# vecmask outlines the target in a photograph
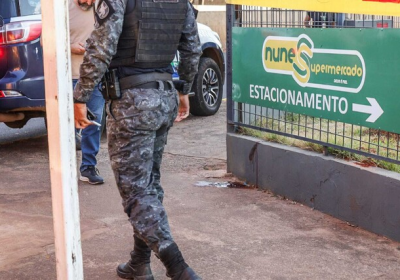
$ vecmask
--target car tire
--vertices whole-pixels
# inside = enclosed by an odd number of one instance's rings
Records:
[[[20,129],[24,127],[30,118],[25,118],[22,120],[11,122],[4,122],[5,125],[10,128],[17,129],[17,128]]]
[[[221,104],[223,92],[223,82],[221,72],[218,66],[214,60],[208,57],[204,57],[200,59],[198,71],[197,75],[195,77],[192,89],[196,94],[190,98],[190,110],[191,114],[198,116],[207,116],[214,115],[218,110]]]

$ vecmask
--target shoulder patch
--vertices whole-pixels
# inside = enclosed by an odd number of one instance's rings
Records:
[[[109,0],[100,0],[100,1],[96,8],[95,13],[96,27],[100,26],[115,12]]]

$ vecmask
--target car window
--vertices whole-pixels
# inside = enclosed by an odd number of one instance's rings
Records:
[[[36,15],[41,13],[41,9],[40,0],[0,0],[0,14],[4,19],[8,19],[12,17],[23,16]]]
[[[40,14],[41,12],[41,7],[40,0],[19,0],[20,12],[20,16],[35,15]]]
[[[16,4],[16,0],[12,0],[10,1],[0,1],[0,15],[5,19],[9,19],[9,18],[17,16]]]

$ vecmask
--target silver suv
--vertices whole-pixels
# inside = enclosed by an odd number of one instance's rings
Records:
[[[198,30],[203,53],[200,60],[198,71],[193,84],[192,90],[194,94],[190,99],[190,111],[193,115],[204,116],[214,115],[219,109],[222,99],[225,74],[225,62],[220,39],[217,33],[213,31],[210,27],[200,23],[198,23]]]

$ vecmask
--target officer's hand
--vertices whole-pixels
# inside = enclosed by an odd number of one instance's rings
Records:
[[[77,42],[72,44],[71,45],[71,51],[73,54],[82,55],[85,53],[85,49],[83,43]]]
[[[189,115],[189,111],[190,107],[189,102],[189,97],[188,95],[184,95],[180,93],[179,94],[179,105],[178,114],[175,120],[175,122],[179,122],[188,117]]]
[[[93,124],[90,120],[87,119],[87,111],[86,104],[82,103],[75,103],[74,106],[74,113],[75,127],[79,129],[83,129],[90,125],[94,125]]]

